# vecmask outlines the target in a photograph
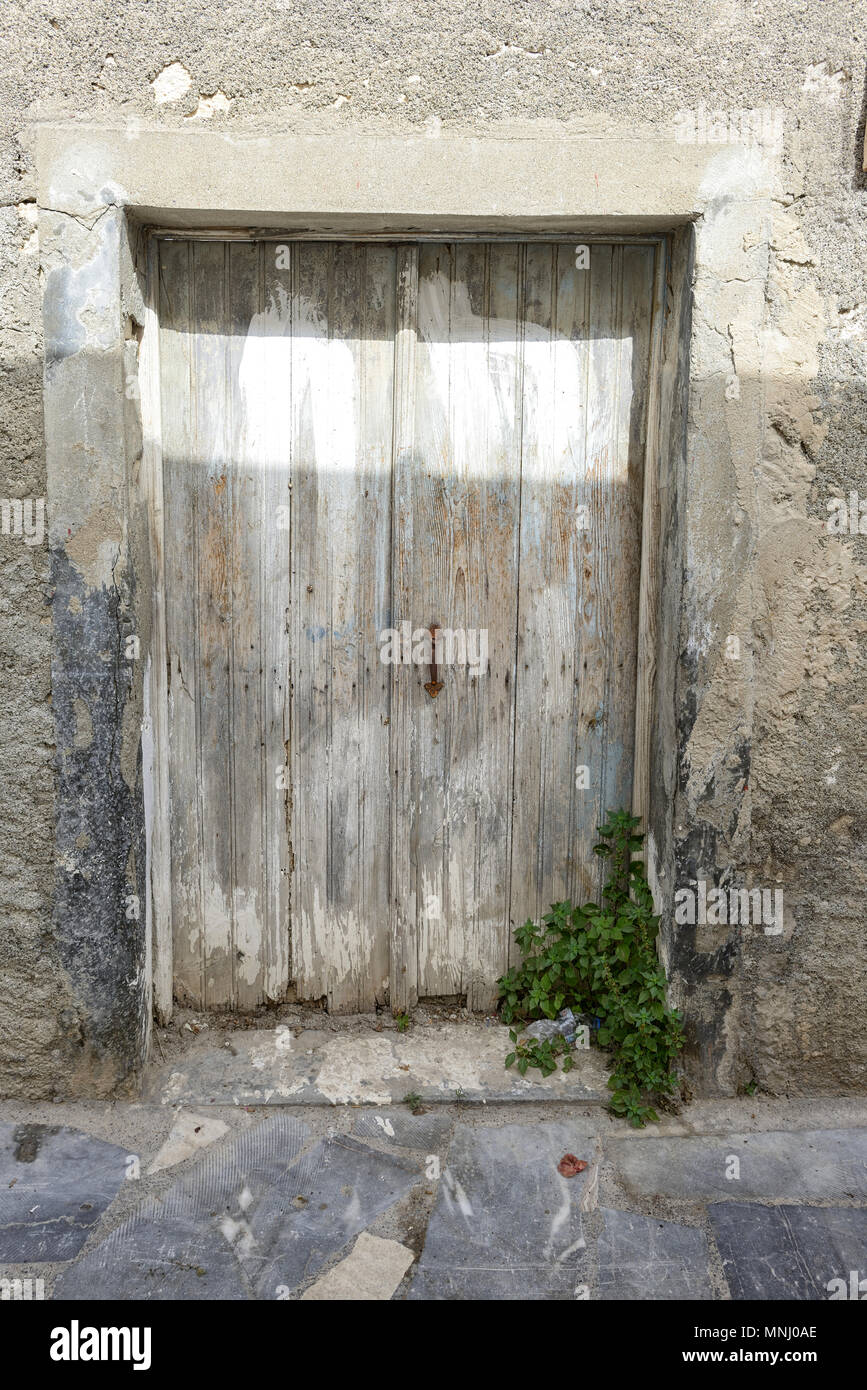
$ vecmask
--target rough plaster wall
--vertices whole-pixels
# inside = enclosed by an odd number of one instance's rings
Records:
[[[789,118],[797,121],[765,202],[741,209],[710,205],[698,235],[685,496],[686,536],[678,710],[682,754],[675,822],[677,877],[783,888],[786,922],[781,936],[713,928],[679,933],[670,959],[690,1018],[693,1075],[727,1090],[752,1079],[771,1090],[863,1088],[867,1055],[858,1027],[867,992],[863,853],[865,826],[864,735],[864,634],[867,629],[867,542],[862,536],[831,537],[826,529],[828,499],[865,489],[864,313],[867,258],[859,148],[842,119],[843,77],[821,82],[817,98],[813,74]],[[739,217],[737,258],[717,255],[714,222]],[[733,538],[725,569],[706,562],[721,527]],[[729,633],[741,641],[741,660],[727,661],[724,644]],[[730,445],[731,461],[722,464],[721,441]],[[741,409],[755,392],[755,411]],[[851,132],[859,115],[852,101]]]
[[[865,226],[859,143],[863,137],[864,35],[850,4],[610,3],[381,4],[203,3],[58,2],[5,5],[0,13],[0,107],[8,115],[0,153],[0,284],[3,350],[0,496],[44,496],[40,290],[31,214],[35,186],[30,121],[64,117],[189,124],[411,128],[495,130],[498,121],[586,119],[627,133],[636,123],[669,133],[680,108],[783,108],[787,129],[774,197],[750,227],[766,328],[757,343],[739,336],[739,287],[712,265],[696,264],[696,287],[712,291],[693,329],[693,377],[679,553],[686,564],[678,665],[671,681],[682,745],[672,826],[677,878],[700,872],[722,881],[784,881],[788,922],[783,938],[681,939],[668,943],[676,987],[690,1014],[691,1067],[700,1085],[731,1088],[750,1075],[772,1088],[834,1089],[864,1085],[864,584],[867,540],[824,534],[825,502],[854,488],[865,498]],[[135,1051],[113,1037],[81,981],[88,964],[57,940],[53,924],[53,749],[46,551],[1,536],[4,776],[0,788],[4,956],[0,978],[0,1072],[5,1090],[30,1094],[108,1086],[128,1068]],[[712,415],[726,421],[726,375],[760,398],[761,429],[734,426],[731,466],[720,467],[700,428]],[[737,538],[724,573],[702,567],[703,537],[729,524]],[[727,633],[741,634],[745,655],[736,676],[722,653]],[[100,723],[78,708],[80,742]]]

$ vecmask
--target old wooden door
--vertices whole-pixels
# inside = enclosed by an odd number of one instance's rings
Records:
[[[198,1005],[246,1007],[296,991],[342,1011],[411,1004],[419,996],[466,995],[469,1007],[489,1007],[509,958],[512,928],[559,898],[591,895],[599,885],[594,830],[607,806],[629,805],[632,779],[642,495],[655,251],[653,246],[495,243],[214,242],[165,238],[159,245],[160,378],[164,477],[174,964],[176,991]],[[432,627],[441,664],[431,671],[420,638]]]

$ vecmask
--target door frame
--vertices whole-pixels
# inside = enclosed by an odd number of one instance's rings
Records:
[[[273,134],[263,122],[184,126],[149,120],[84,121],[62,115],[32,123],[44,335],[43,395],[52,646],[51,700],[56,778],[52,932],[77,1022],[82,1085],[100,1095],[138,1072],[149,1056],[152,1033],[153,916],[160,878],[154,733],[153,536],[142,462],[142,402],[135,392],[144,324],[146,228],[231,237],[238,232],[314,237],[508,235],[608,241],[670,237],[658,373],[658,514],[648,556],[657,564],[658,604],[643,605],[659,636],[644,665],[652,670],[647,872],[662,919],[658,945],[676,1003],[699,1040],[691,1054],[698,1081],[725,1090],[738,1050],[736,1031],[724,1027],[740,982],[738,956],[682,941],[672,920],[679,884],[748,869],[742,843],[752,811],[741,778],[713,772],[747,758],[755,735],[754,685],[762,651],[748,638],[761,584],[758,562],[762,519],[751,481],[760,466],[770,364],[755,346],[767,325],[768,230],[776,213],[779,155],[753,146],[685,144],[673,128],[585,112],[569,120],[479,122],[425,130],[403,118],[364,130],[344,111]],[[743,638],[738,675],[720,656],[722,637],[734,621]],[[737,323],[739,351],[712,326]],[[130,632],[140,637],[140,660],[125,654]],[[171,1009],[171,960],[162,1005]],[[703,738],[709,710],[718,738]]]
[[[638,612],[632,810],[647,828],[651,809],[651,758],[660,602],[659,466],[662,413],[661,373],[666,289],[671,263],[671,238],[667,235],[588,234],[577,226],[552,232],[467,230],[403,232],[272,230],[260,233],[214,228],[181,229],[157,225],[145,229],[143,247],[145,269],[144,326],[139,357],[139,382],[143,442],[140,484],[147,508],[152,588],[152,650],[145,677],[142,743],[145,786],[152,787],[145,811],[149,822],[153,1001],[157,1017],[164,1022],[171,1018],[173,995],[173,954],[170,867],[171,861],[163,466],[161,436],[158,293],[158,243],[160,239],[272,242],[308,241],[383,242],[416,245],[425,242],[557,243],[647,245],[655,248],[644,469]],[[390,938],[390,1007],[405,1011],[413,1002],[410,972],[396,968],[406,940],[396,919],[392,884]],[[402,353],[396,339],[396,372],[402,371]]]

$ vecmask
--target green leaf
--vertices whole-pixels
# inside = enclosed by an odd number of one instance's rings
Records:
[[[506,971],[498,983],[501,995],[500,1016],[506,1025],[517,1019],[554,1018],[564,1006],[602,1016],[595,1042],[614,1051],[615,1070],[608,1083],[611,1113],[627,1117],[637,1128],[658,1117],[652,1105],[654,1094],[670,1091],[676,1082],[673,1064],[684,1043],[681,1014],[666,1007],[667,982],[654,948],[659,927],[642,857],[644,837],[640,820],[625,809],[608,808],[605,822],[597,827],[600,840],[593,850],[608,862],[601,900],[574,906],[569,900],[553,903],[538,925],[529,920],[513,934],[522,954],[521,964]],[[509,1036],[516,1049],[508,1054],[507,1067],[516,1063],[522,1076],[533,1066],[546,1077],[556,1070],[558,1058],[562,1058],[564,1073],[573,1069],[575,1061],[564,1039],[518,1042],[517,1021]]]

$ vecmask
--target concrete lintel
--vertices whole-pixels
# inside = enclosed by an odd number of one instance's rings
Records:
[[[347,133],[261,134],[237,135],[214,131],[103,127],[70,123],[39,125],[36,134],[40,206],[86,217],[102,205],[120,203],[144,220],[184,226],[275,227],[297,224],[306,228],[376,230],[411,219],[416,227],[471,226],[478,218],[493,226],[523,230],[539,220],[551,229],[578,220],[602,232],[663,230],[692,219],[708,197],[704,185],[709,148],[628,134],[598,135],[554,128],[500,128],[492,136]],[[730,152],[742,162],[745,151]]]

